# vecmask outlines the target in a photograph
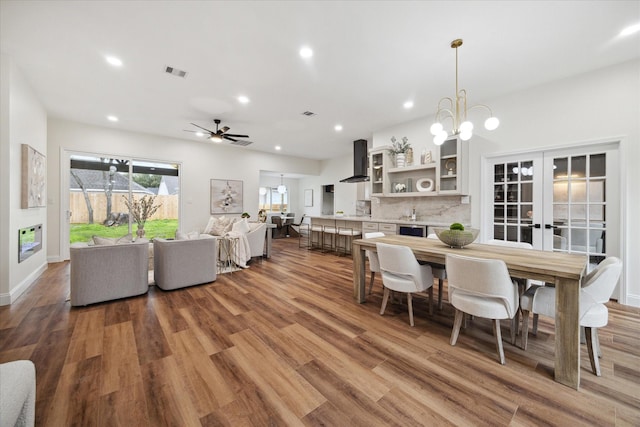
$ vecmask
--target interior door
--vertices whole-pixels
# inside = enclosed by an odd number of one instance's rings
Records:
[[[603,143],[569,148],[488,158],[485,177],[486,194],[492,194],[492,200],[484,214],[487,238],[531,243],[535,249],[582,254],[587,255],[589,262],[589,271],[607,256],[620,256],[622,245],[620,231],[620,185],[618,143]]]

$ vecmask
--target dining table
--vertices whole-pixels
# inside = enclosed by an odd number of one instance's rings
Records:
[[[504,261],[512,278],[537,280],[554,284],[556,288],[555,347],[554,380],[577,390],[580,384],[580,338],[579,315],[579,297],[581,282],[586,272],[588,262],[587,255],[529,249],[524,249],[477,243],[473,243],[461,248],[452,248],[437,239],[430,239],[401,235],[389,235],[382,237],[363,239],[356,239],[352,242],[354,299],[359,303],[366,302],[365,283],[365,250],[376,251],[376,243],[384,243],[408,246],[415,255],[417,260],[436,265],[445,265],[447,253],[487,259],[499,259]]]

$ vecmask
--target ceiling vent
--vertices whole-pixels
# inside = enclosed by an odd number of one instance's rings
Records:
[[[230,145],[247,146],[253,143],[252,141],[242,140],[236,140],[238,141],[234,141],[230,142]]]
[[[301,114],[309,117],[314,116],[317,114],[310,111],[306,111]]]
[[[174,76],[185,78],[187,74],[187,72],[173,67],[167,66],[165,68],[165,72]]]

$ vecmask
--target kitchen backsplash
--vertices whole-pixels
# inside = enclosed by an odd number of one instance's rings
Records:
[[[413,208],[416,208],[416,221],[432,222],[438,224],[446,224],[454,222],[459,222],[463,224],[471,224],[471,207],[470,203],[462,204],[460,196],[439,196],[437,197],[388,197],[382,198],[372,197],[371,208],[371,216],[372,220],[379,219],[396,219],[405,220],[409,219]]]

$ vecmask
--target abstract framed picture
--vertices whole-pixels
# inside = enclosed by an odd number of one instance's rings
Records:
[[[243,181],[239,180],[211,179],[210,186],[210,204],[211,214],[241,214],[243,211]]]
[[[46,181],[46,160],[45,156],[27,144],[22,144],[21,187],[21,208],[25,209],[37,207],[46,207],[45,197]]]

